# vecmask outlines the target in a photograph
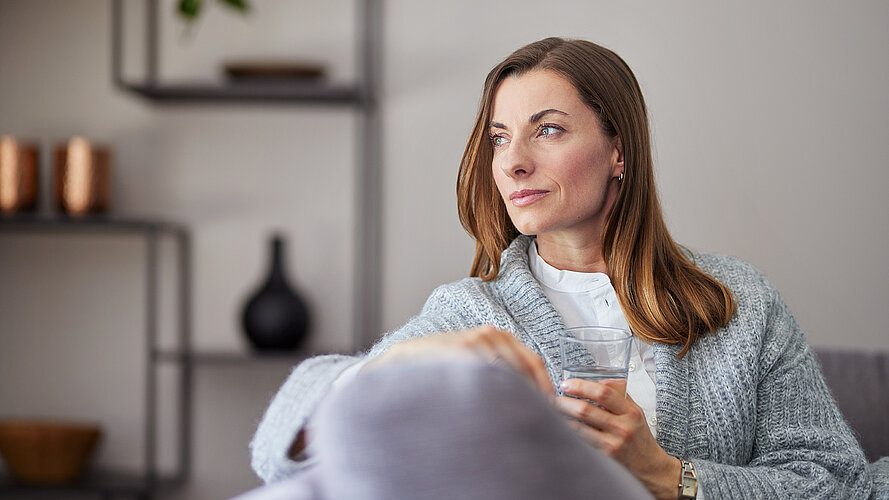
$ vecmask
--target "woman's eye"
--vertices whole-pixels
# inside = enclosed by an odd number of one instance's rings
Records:
[[[508,142],[506,138],[500,135],[491,135],[490,138],[492,144],[495,148],[503,145],[507,143]]]
[[[554,135],[562,131],[562,128],[554,125],[541,125],[538,129],[538,136],[547,136]]]

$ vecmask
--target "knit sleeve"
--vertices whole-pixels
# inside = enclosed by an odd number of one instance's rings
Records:
[[[870,499],[877,500],[885,500],[889,499],[889,457],[884,457],[869,465],[869,467],[873,480],[874,488]]]
[[[772,298],[760,355],[754,442],[749,463],[744,466],[725,465],[706,460],[692,460],[702,488],[710,500],[725,498],[778,499],[809,499],[868,498],[872,485],[865,458],[857,441],[838,408],[825,382],[818,364],[799,327],[777,292],[772,289]]]
[[[314,410],[326,394],[330,385],[340,373],[361,358],[337,355],[327,355],[314,357],[304,361],[294,368],[284,383],[275,395],[266,411],[250,444],[252,454],[251,465],[259,477],[266,483],[272,483],[286,478],[312,463],[312,459],[306,456],[297,461],[288,457],[288,452],[298,433],[307,423]]]
[[[454,284],[440,287],[431,294],[420,314],[412,318],[402,327],[383,336],[368,353],[353,356],[335,355],[317,356],[304,361],[295,367],[273,398],[262,419],[250,444],[252,468],[265,483],[277,482],[288,477],[312,464],[315,458],[304,453],[296,461],[287,455],[299,431],[305,427],[339,375],[355,363],[380,355],[394,344],[420,336],[440,332],[460,330],[480,324],[468,318],[461,306],[464,297],[465,285]]]

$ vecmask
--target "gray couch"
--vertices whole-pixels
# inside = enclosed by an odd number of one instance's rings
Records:
[[[556,418],[546,411],[534,411],[534,401],[542,409],[548,404],[533,390],[493,366],[476,364],[467,366],[444,364],[434,370],[407,365],[366,375],[333,396],[319,414],[316,441],[320,459],[316,466],[290,480],[249,492],[236,500],[314,500],[328,498],[476,498],[488,500],[495,498],[585,498],[601,492],[604,483],[616,489],[605,497],[649,498],[648,494],[619,465],[581,445],[571,433],[545,419]],[[889,500],[889,355],[820,349],[815,350],[835,398],[861,443],[871,464],[875,485],[871,500]],[[486,418],[465,420],[458,418],[490,408],[501,409],[518,401],[529,402],[509,413],[493,412]],[[561,458],[544,469],[537,466],[540,455]],[[491,459],[512,458],[516,463],[490,469]],[[490,443],[504,443],[513,448],[510,452],[490,448]],[[400,414],[403,424],[393,425],[391,414]],[[596,471],[603,479],[592,480],[590,470]],[[525,440],[509,439],[516,434],[531,437]],[[561,479],[554,482],[551,476],[554,470]],[[444,452],[429,454],[429,448]]]
[[[821,363],[825,378],[840,408],[850,425],[857,435],[867,458],[872,463],[870,467],[874,482],[874,490],[871,500],[889,500],[889,353],[847,351],[822,348],[816,348],[816,354]]]
[[[842,412],[857,435],[868,460],[872,462],[884,456],[889,456],[889,353],[856,352],[821,348],[815,348],[816,354],[820,361],[827,382]]]

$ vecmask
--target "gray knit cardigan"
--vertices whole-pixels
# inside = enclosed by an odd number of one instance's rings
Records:
[[[752,266],[731,257],[695,254],[696,265],[730,288],[737,302],[737,311],[726,327],[700,338],[682,359],[676,358],[681,346],[655,343],[658,443],[668,454],[692,461],[707,499],[869,498],[872,483],[864,455],[834,401],[801,330],[777,292]],[[471,277],[435,289],[419,314],[397,330],[387,334],[366,354],[357,356],[327,355],[307,359],[295,368],[271,402],[251,443],[253,468],[266,483],[282,479],[311,463],[312,457],[297,462],[286,457],[288,449],[299,429],[303,428],[339,373],[366,356],[377,356],[396,343],[419,336],[488,324],[511,332],[544,359],[555,388],[561,372],[557,337],[565,328],[561,317],[552,307],[529,270],[527,251],[531,238],[519,237],[503,252],[498,279],[487,282]]]

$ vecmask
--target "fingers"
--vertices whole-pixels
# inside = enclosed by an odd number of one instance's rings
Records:
[[[531,350],[511,334],[503,331],[498,331],[497,338],[502,340],[507,352],[514,354],[520,370],[530,376],[532,380],[541,390],[544,394],[553,395],[553,386],[544,362],[542,358]]]
[[[593,445],[596,448],[604,451],[603,449],[608,438],[607,434],[595,428],[575,420],[569,420],[568,423],[578,435],[588,443]]]
[[[576,424],[586,428],[581,434],[603,451],[610,455],[617,453],[642,432],[650,434],[641,409],[631,398],[624,398],[608,384],[575,379],[569,379],[567,386],[568,390],[562,389],[567,394],[571,394],[576,397],[563,396],[556,398],[556,406],[559,411],[575,420],[573,424],[576,429],[581,430]],[[614,407],[623,408],[622,412],[615,412]],[[577,399],[583,397],[589,399]]]
[[[499,340],[498,351],[502,355],[509,356],[514,362],[514,366],[522,372],[530,376],[533,382],[546,394],[552,394],[553,390],[545,365],[541,357],[534,353],[521,342],[508,332],[498,331],[497,335],[491,337]]]
[[[555,399],[556,403],[557,409],[566,415],[575,419],[585,426],[591,426],[598,430],[610,430],[613,426],[613,421],[616,415],[588,401],[571,397],[562,396]]]
[[[628,409],[636,405],[626,395],[626,380],[608,380],[601,382],[596,382],[580,379],[567,379],[560,384],[560,388],[565,395],[592,401],[612,413],[619,414],[627,413]]]
[[[586,424],[607,432],[617,432],[622,433],[629,426],[634,426],[639,422],[644,422],[644,415],[640,407],[628,396],[624,396],[625,382],[610,380],[599,382],[595,382],[579,379],[568,379],[559,386],[565,395],[556,399],[556,406],[561,412]],[[625,417],[630,419],[624,423]]]
[[[504,363],[528,378],[547,396],[553,396],[553,388],[543,360],[509,332],[498,330],[490,325],[482,325],[468,330],[430,335],[404,341],[393,346],[382,355],[366,364],[362,369],[362,373],[390,364],[412,359],[422,356],[434,356],[439,357],[446,353],[468,352],[479,357],[486,362]]]
[[[605,454],[614,458],[617,455],[620,448],[620,443],[612,435],[576,421],[572,421],[568,424],[574,428],[575,432],[586,441]]]
[[[522,346],[522,350],[531,374],[533,375],[536,384],[546,395],[553,395],[553,386],[544,362],[542,358],[523,345]]]
[[[498,330],[491,326],[485,325],[468,331],[469,335],[465,342],[473,345],[475,350],[481,351],[487,361],[502,361],[521,373],[529,377],[534,384],[545,394],[551,395],[553,391],[549,376],[543,360],[509,332]]]

